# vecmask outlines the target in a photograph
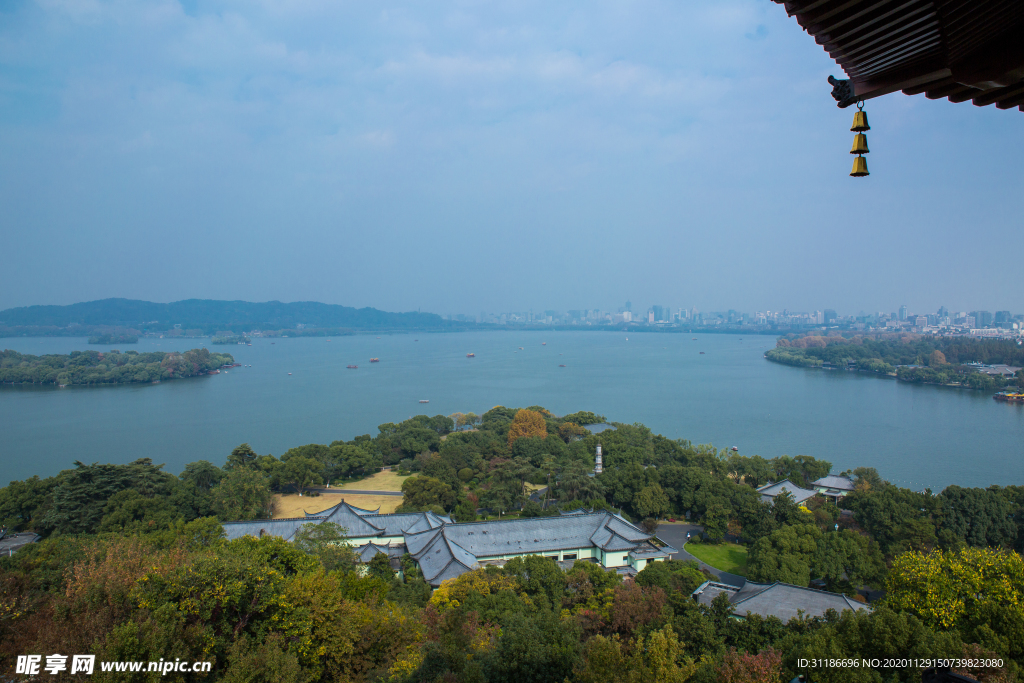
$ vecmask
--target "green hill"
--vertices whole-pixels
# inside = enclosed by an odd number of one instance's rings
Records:
[[[103,328],[133,329],[143,331],[162,331],[178,326],[182,329],[202,330],[204,334],[230,330],[236,332],[258,329],[271,330],[306,328],[326,328],[356,330],[402,330],[447,329],[451,324],[435,314],[414,312],[392,313],[370,308],[357,308],[314,302],[283,303],[276,301],[260,303],[193,299],[169,303],[161,303],[124,299],[106,299],[63,306],[29,306],[0,311],[0,336],[81,334]]]

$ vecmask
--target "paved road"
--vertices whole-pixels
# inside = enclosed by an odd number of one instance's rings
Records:
[[[746,578],[724,572],[708,565],[686,551],[685,546],[688,532],[694,535],[704,532],[700,525],[682,524],[662,524],[657,527],[656,535],[673,547],[680,551],[671,557],[680,560],[697,562],[701,569],[705,569],[724,583],[741,587],[745,584]]]
[[[396,496],[400,497],[403,496],[403,492],[349,489],[333,488],[329,489],[323,488],[312,488],[308,491],[315,491],[324,494],[337,494],[368,495]]]

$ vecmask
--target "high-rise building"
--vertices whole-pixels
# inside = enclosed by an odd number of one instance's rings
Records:
[[[995,314],[994,322],[999,323],[1012,322],[1012,317],[1010,311],[997,311]]]
[[[975,318],[976,328],[984,328],[992,325],[994,318],[992,313],[988,311],[974,311],[969,314]]]
[[[823,311],[824,323],[827,324],[835,323],[837,319],[837,315],[835,309],[826,309]]]
[[[898,316],[899,320],[904,321],[908,319],[908,310],[906,305],[902,305],[899,309]]]

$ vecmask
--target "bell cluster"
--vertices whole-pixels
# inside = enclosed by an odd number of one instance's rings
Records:
[[[870,130],[866,112],[860,110],[855,113],[851,131],[856,133],[850,153],[858,155],[854,161],[853,167],[850,175],[854,177],[863,177],[869,175],[866,160],[863,155],[868,154],[869,150],[866,136],[864,132]]]

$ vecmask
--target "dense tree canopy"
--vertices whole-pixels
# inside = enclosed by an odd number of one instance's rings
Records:
[[[766,357],[771,361],[802,367],[821,367],[825,364],[843,368],[855,366],[862,371],[896,376],[902,381],[963,386],[976,389],[995,390],[1008,385],[1024,386],[1024,373],[1016,379],[1008,380],[979,372],[969,363],[1024,365],[1024,349],[1010,340],[951,337],[924,337],[917,335],[884,335],[877,337],[854,336],[849,338],[836,334],[825,337],[813,335],[778,339],[777,348],[768,351]]]
[[[205,349],[193,349],[182,353],[119,351],[114,350],[104,353],[93,351],[74,351],[67,355],[56,354],[35,356],[8,350],[0,352],[0,384],[28,383],[33,384],[70,385],[123,383],[142,383],[203,375],[217,368],[235,362],[230,354],[214,354]]]

